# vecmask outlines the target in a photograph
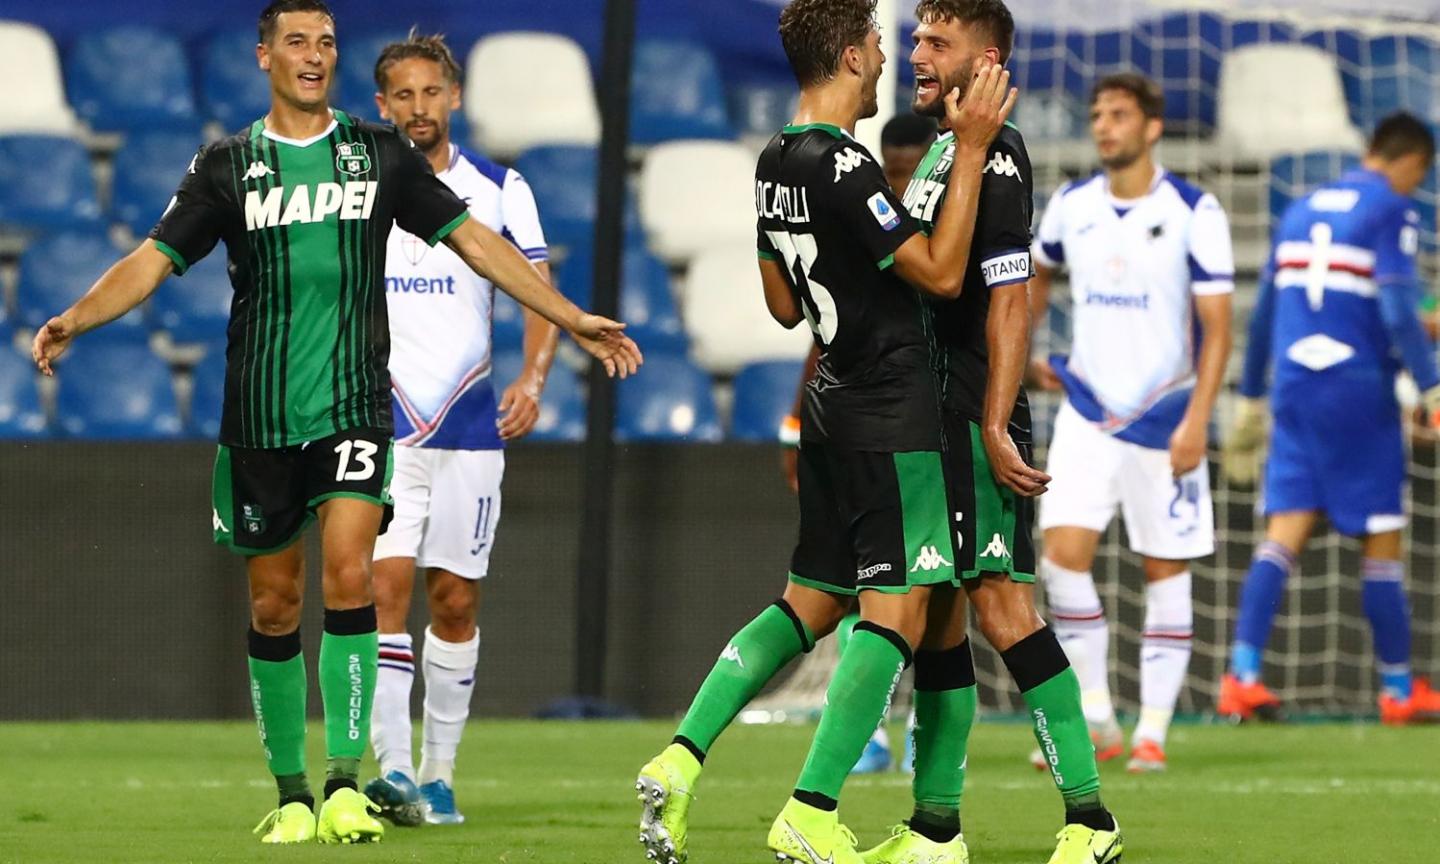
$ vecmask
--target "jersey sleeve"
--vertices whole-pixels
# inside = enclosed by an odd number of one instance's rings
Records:
[[[974,260],[978,260],[987,290],[1027,282],[1031,274],[1031,220],[1033,205],[1028,183],[1027,164],[1019,154],[997,142],[992,148],[986,165],[982,173],[977,223],[972,244]]]
[[[1377,228],[1377,241],[1374,277],[1377,284],[1382,285],[1393,282],[1413,283],[1418,281],[1416,258],[1419,248],[1419,213],[1412,207],[1405,206],[1390,210]]]
[[[757,225],[757,255],[759,259],[774,261],[779,260],[779,255],[763,226],[764,225]]]
[[[200,147],[178,189],[158,222],[148,235],[160,250],[171,259],[176,274],[181,275],[211,252],[221,237],[224,223],[223,201],[215,187],[209,167],[214,151],[210,145]]]
[[[825,207],[882,270],[893,265],[895,253],[909,238],[922,231],[922,225],[909,214],[900,198],[889,186],[880,167],[871,156],[855,144],[834,147],[831,157],[822,162],[810,186]]]
[[[408,140],[395,133],[393,140],[398,152],[395,179],[398,188],[394,215],[396,223],[404,230],[425,240],[430,246],[434,246],[446,237],[468,217],[468,209],[458,196],[436,176],[421,152]]]
[[[1276,269],[1275,253],[1273,251],[1262,271],[1258,284],[1256,304],[1252,311],[1244,353],[1242,372],[1238,389],[1241,396],[1253,399],[1261,398],[1266,392],[1275,314],[1275,293],[1274,280]]]
[[[1232,293],[1234,289],[1234,258],[1228,219],[1217,198],[1208,192],[1197,202],[1190,228],[1187,251],[1192,293],[1199,296]]]
[[[1070,186],[1066,183],[1059,187],[1049,200],[1041,219],[1031,250],[1035,260],[1048,269],[1060,269],[1065,263],[1065,255],[1063,243],[1063,199]]]
[[[503,235],[508,239],[532,262],[548,261],[548,250],[532,189],[522,175],[512,169],[507,172],[502,193]]]

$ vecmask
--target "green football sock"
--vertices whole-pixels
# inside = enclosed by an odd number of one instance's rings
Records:
[[[911,652],[902,637],[892,631],[866,621],[860,621],[835,671],[827,691],[826,704],[810,750],[796,786],[796,798],[810,805],[833,808],[845,780],[887,711],[896,683],[911,660]]]
[[[851,613],[843,618],[837,627],[834,635],[837,641],[837,653],[843,656],[853,634],[855,626],[861,619],[859,613]]]
[[[793,658],[813,647],[813,637],[785,601],[781,600],[768,607],[732,637],[698,691],[676,734],[677,743],[684,743],[701,760],[721,734],[750,700]]]
[[[1002,653],[1002,658],[1020,688],[1030,714],[1037,743],[1050,768],[1055,785],[1062,795],[1067,811],[1103,810],[1100,795],[1100,783],[1094,748],[1083,712],[1078,679],[1052,630],[1046,626]]]
[[[937,651],[920,651],[915,654],[914,733],[915,770],[912,785],[916,807],[910,826],[938,843],[948,842],[960,829],[960,804],[965,780],[968,739],[975,719],[978,697],[970,643],[968,639],[953,648]]]
[[[249,634],[249,666],[252,702],[269,769],[279,784],[282,804],[311,797],[305,775],[305,751],[307,680],[299,632],[278,636],[266,636],[252,629]]]
[[[358,775],[359,762],[369,741],[370,718],[378,670],[378,637],[374,605],[358,609],[346,610],[325,609],[325,627],[320,650],[319,673],[324,707],[328,766],[326,790],[327,797],[338,786],[354,786]]]

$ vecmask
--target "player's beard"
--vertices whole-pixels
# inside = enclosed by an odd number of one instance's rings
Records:
[[[935,97],[928,102],[923,102],[917,91],[912,104],[912,111],[917,114],[942,119],[946,116],[945,97],[957,87],[961,88],[961,105],[968,94],[971,76],[965,71],[973,69],[974,57],[963,59],[952,74],[939,80],[939,86]]]
[[[878,85],[884,67],[877,69],[872,78],[864,84],[862,91],[862,101],[859,119],[867,119],[875,116],[879,113],[878,98]]]
[[[1108,157],[1101,157],[1100,161],[1103,168],[1110,171],[1124,170],[1135,164],[1142,156],[1145,148],[1143,143],[1138,143],[1130,147],[1123,147]]]
[[[424,153],[429,155],[448,137],[448,122],[433,118],[428,120],[430,127],[429,131],[418,137],[413,133],[411,124],[407,124],[405,131],[406,136]]]

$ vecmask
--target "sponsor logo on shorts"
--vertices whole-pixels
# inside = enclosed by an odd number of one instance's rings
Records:
[[[736,664],[742,669],[746,669],[743,659],[737,646],[731,643],[725,647],[720,656],[720,660],[727,660]]]
[[[935,545],[922,547],[909,573],[915,573],[922,570],[929,572],[937,570],[944,566],[954,566],[952,562],[943,557]]]
[[[857,581],[861,581],[869,579],[881,573],[892,571],[892,565],[889,563],[880,563],[857,571]]]
[[[262,508],[258,505],[250,504],[243,504],[242,509],[242,518],[245,531],[250,534],[255,535],[265,533],[266,523]]]
[[[982,553],[982,557],[990,557],[1008,559],[1012,557],[1001,534],[995,533],[986,548]]]

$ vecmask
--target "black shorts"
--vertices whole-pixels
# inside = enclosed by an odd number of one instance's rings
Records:
[[[925,451],[897,453],[845,450],[814,442],[802,442],[798,457],[800,520],[799,540],[792,556],[790,578],[793,582],[837,594],[852,595],[862,588],[904,594],[912,586],[955,582],[955,555],[950,535],[941,453]]]
[[[958,557],[956,568],[961,579],[975,579],[986,573],[1002,574],[1017,582],[1034,582],[1036,569],[1033,529],[1035,514],[1034,499],[1019,495],[995,481],[978,424],[947,412],[945,419],[947,474],[950,479],[950,512],[953,517]],[[1021,456],[1030,465],[1035,464],[1031,444],[1016,444]]]
[[[348,497],[372,502],[384,508],[381,533],[391,520],[393,503],[389,490],[393,468],[393,443],[389,432],[372,429],[353,429],[300,445],[271,449],[242,448],[219,445],[214,469],[212,495],[214,541],[234,552],[248,556],[278,552],[292,544],[314,518],[320,503],[333,498]]]

